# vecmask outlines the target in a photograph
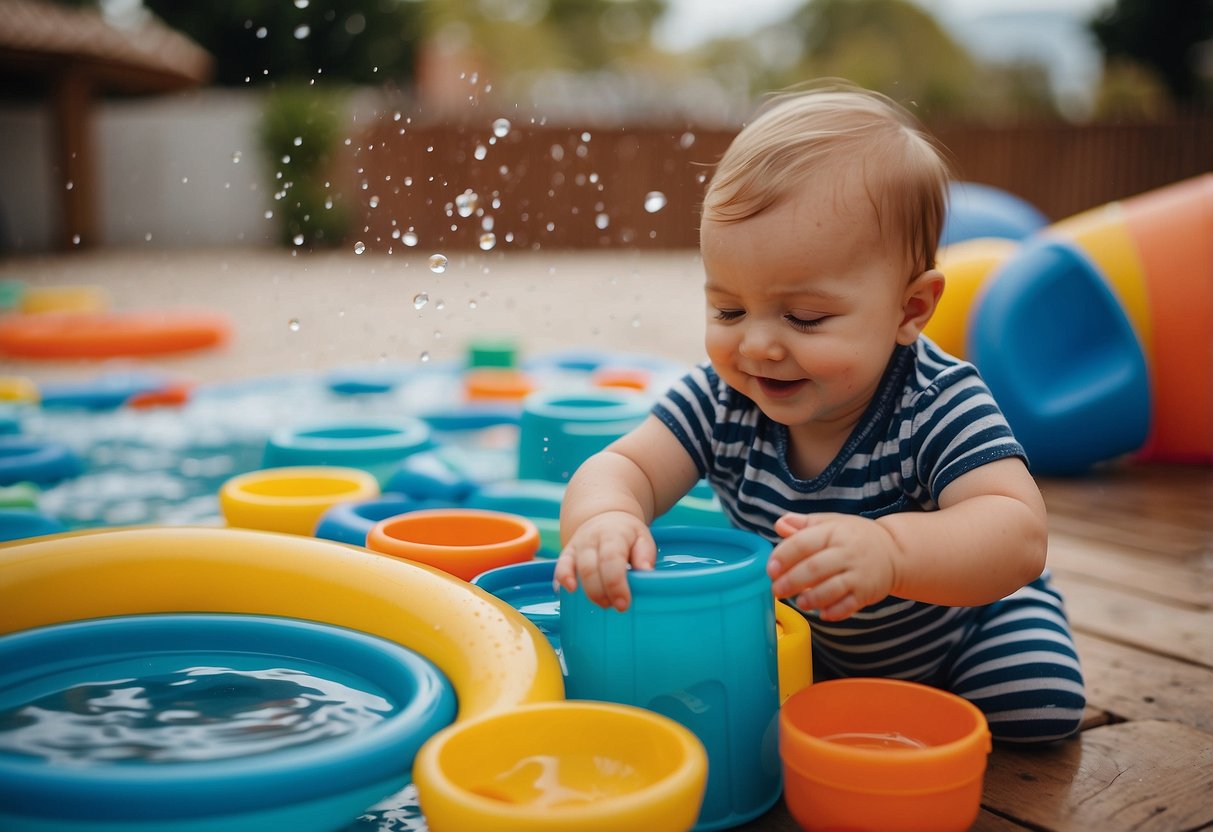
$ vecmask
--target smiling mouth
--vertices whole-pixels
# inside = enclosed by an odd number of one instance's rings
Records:
[[[788,381],[764,377],[755,377],[760,389],[768,396],[776,398],[790,396],[799,390],[807,382],[803,379]]]

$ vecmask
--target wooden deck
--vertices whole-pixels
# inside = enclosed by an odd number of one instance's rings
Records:
[[[973,828],[976,832],[1006,832],[1023,829],[1110,832],[1148,830],[1162,832],[1213,829],[1213,467],[1127,465],[1075,479],[1047,479],[1040,482],[1050,513],[1050,566],[1067,603],[1086,678],[1088,706],[1082,732],[1076,738],[1045,749],[1028,751],[997,746],[989,759],[980,816]],[[754,832],[779,832],[798,829],[781,802],[767,814],[742,828]]]

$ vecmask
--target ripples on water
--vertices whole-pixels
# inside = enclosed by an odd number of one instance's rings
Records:
[[[0,751],[39,757],[55,764],[83,766],[117,762],[183,763],[246,757],[364,732],[398,710],[383,697],[299,670],[280,668],[249,670],[201,666],[143,678],[123,678],[76,684],[0,714]]]

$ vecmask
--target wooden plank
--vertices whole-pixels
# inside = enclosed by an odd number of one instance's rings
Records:
[[[1080,577],[1091,583],[1107,583],[1130,593],[1150,596],[1167,603],[1184,605],[1197,609],[1213,609],[1213,572],[1186,562],[1162,558],[1135,548],[1095,541],[1063,532],[1054,531],[1049,534],[1048,564],[1055,575]]]
[[[1031,828],[1018,823],[1013,820],[993,813],[983,808],[980,812],[977,819],[968,832],[1020,832]]]
[[[1074,576],[1058,575],[1057,585],[1065,598],[1068,613],[1074,630],[1101,636],[1117,642],[1136,646],[1163,655],[1213,668],[1213,611],[1177,607],[1143,596],[1136,595],[1104,585],[1095,585]]]
[[[1099,829],[1167,830],[1192,830],[1213,824],[1213,735],[1174,723],[1151,720],[1110,725],[1081,733],[1077,739],[1043,750],[996,749],[989,761],[982,804],[998,814],[1008,816],[1033,827],[1064,832],[1087,832]]]
[[[1086,477],[1041,479],[1040,484],[1050,515],[1050,530],[1122,547],[1132,547],[1144,552],[1169,555],[1180,559],[1201,558],[1209,552],[1213,533],[1213,468],[1202,466],[1128,465],[1099,471]]]
[[[1213,670],[1170,659],[1078,632],[1076,640],[1087,689],[1088,706],[1111,713],[1122,720],[1171,720],[1213,734]]]

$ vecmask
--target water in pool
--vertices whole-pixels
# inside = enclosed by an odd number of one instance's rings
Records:
[[[223,666],[193,665],[151,675],[128,675],[71,684],[0,713],[0,752],[40,757],[55,764],[84,765],[139,762],[169,764],[243,757],[310,744],[367,730],[399,710],[380,695],[298,668],[237,669]]]

